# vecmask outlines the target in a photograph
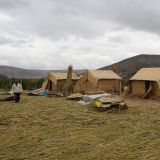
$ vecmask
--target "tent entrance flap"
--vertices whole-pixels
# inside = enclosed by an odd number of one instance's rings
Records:
[[[148,89],[144,95],[143,96],[142,98],[145,99],[150,98],[152,93],[152,85],[149,85],[149,89],[148,86],[148,85],[147,83],[147,87],[146,90],[148,87]]]
[[[147,92],[150,86],[150,81],[145,81],[145,92]]]
[[[49,91],[52,91],[52,81],[50,80],[49,79],[48,84]]]
[[[155,96],[156,95],[155,91],[155,87],[154,83],[150,81],[146,81],[145,84],[145,91],[146,89],[145,93],[142,98],[145,99],[152,97],[150,96]]]

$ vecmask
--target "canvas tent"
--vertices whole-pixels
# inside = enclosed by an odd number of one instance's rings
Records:
[[[120,93],[121,91],[121,86],[122,78],[117,74],[111,70],[88,70],[83,74],[85,75],[81,76],[77,82],[75,89],[76,92],[94,91],[104,91],[112,93]]]
[[[67,77],[67,73],[62,73],[50,72],[47,77],[44,83],[43,82],[42,88],[46,89],[47,87],[49,90],[50,91],[63,91],[64,87]],[[72,80],[73,85],[75,85],[78,79],[77,75],[74,73],[72,73],[72,78],[73,82]]]
[[[144,96],[145,98],[145,94],[147,96],[160,96],[160,68],[143,68],[139,70],[130,80],[130,92],[134,95],[140,96]]]

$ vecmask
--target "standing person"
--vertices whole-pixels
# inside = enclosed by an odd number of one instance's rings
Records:
[[[15,80],[12,86],[12,91],[15,97],[15,103],[18,103],[20,100],[20,95],[23,91],[22,86],[19,82],[18,80]]]

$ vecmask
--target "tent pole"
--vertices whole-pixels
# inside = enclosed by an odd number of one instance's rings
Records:
[[[120,88],[119,92],[121,96],[121,91],[122,87],[121,89],[122,85],[122,81],[120,81],[120,82],[119,85],[120,83],[119,90]]]

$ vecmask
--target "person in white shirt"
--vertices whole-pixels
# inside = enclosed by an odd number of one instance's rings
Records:
[[[18,80],[15,80],[12,86],[12,93],[14,94],[15,98],[15,103],[18,103],[20,100],[20,95],[23,91],[22,86],[19,82]]]

